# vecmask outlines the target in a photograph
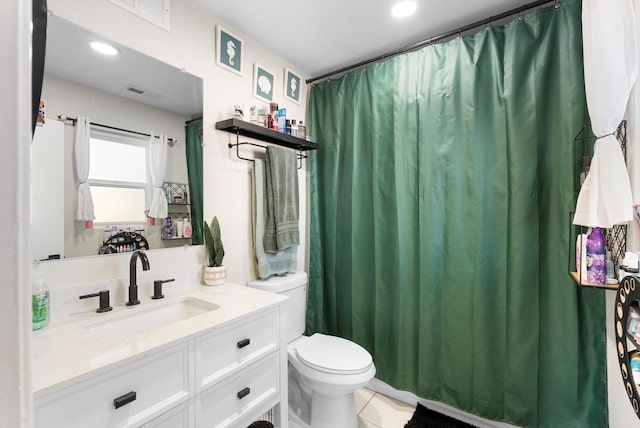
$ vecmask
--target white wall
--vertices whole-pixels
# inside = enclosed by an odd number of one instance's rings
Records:
[[[295,69],[274,54],[261,47],[259,43],[225,24],[227,28],[244,39],[244,61],[242,78],[215,65],[215,26],[221,21],[190,0],[171,3],[171,31],[166,31],[108,2],[100,0],[89,0],[81,2],[70,0],[49,0],[49,7],[54,14],[129,47],[186,71],[203,79],[204,112],[203,116],[204,216],[209,222],[215,214],[219,218],[226,255],[224,261],[229,273],[229,282],[243,283],[255,277],[251,247],[250,202],[250,171],[251,163],[237,159],[234,152],[227,147],[227,143],[236,139],[229,134],[215,130],[215,122],[230,117],[232,105],[246,103],[267,105],[252,96],[253,64],[257,62],[276,74],[275,91],[275,101],[287,109],[288,117],[306,120],[306,104],[297,105],[284,101],[282,77],[285,66]],[[299,251],[299,269],[305,269],[306,249],[308,232],[307,202],[301,204],[301,245]],[[305,166],[300,173],[300,201],[307,201],[307,174]],[[302,86],[301,99],[306,100],[308,87]],[[257,148],[258,156],[263,151]]]
[[[62,122],[56,121],[45,121],[47,122],[36,127],[31,145],[31,204],[31,250],[32,258],[40,260],[56,254],[64,256],[64,197],[65,193],[64,184],[64,126]]]
[[[0,272],[2,272],[0,304],[0,427],[31,427],[31,373],[30,366],[31,326],[30,313],[29,214],[29,158],[31,107],[31,72],[29,59],[31,3],[20,0],[3,1],[0,17],[0,56],[4,64],[0,68],[0,102],[1,132],[3,140],[0,162],[0,181],[3,185],[0,209],[0,235],[3,239],[4,249],[0,258]]]
[[[156,108],[49,75],[45,75],[42,96],[46,103],[47,122],[55,122],[55,118],[62,114],[72,118],[80,114],[90,118],[92,122],[113,126],[140,132],[166,133],[180,142],[169,149],[167,168],[167,181],[184,183],[188,182],[185,148],[185,122],[188,118],[178,114]],[[65,257],[96,255],[104,237],[102,225],[96,224],[94,229],[85,229],[85,223],[74,220],[77,181],[73,164],[73,149],[74,127],[67,125],[64,130],[64,221],[58,224],[64,225]],[[146,236],[151,248],[173,247],[182,245],[185,241],[161,241],[160,236],[160,224],[149,229]]]

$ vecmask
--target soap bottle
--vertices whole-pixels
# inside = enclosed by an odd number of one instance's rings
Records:
[[[34,331],[45,327],[49,324],[50,318],[50,304],[49,291],[45,281],[39,269],[39,262],[35,260],[33,269],[32,292],[32,330]]]
[[[592,284],[602,285],[606,284],[606,242],[602,233],[602,229],[598,227],[593,227],[588,235],[586,247],[587,281]]]

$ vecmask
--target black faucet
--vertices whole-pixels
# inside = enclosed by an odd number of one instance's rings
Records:
[[[138,291],[136,275],[136,262],[138,258],[140,258],[142,265],[143,270],[146,271],[150,269],[149,261],[145,253],[141,250],[137,250],[132,253],[130,261],[130,282],[128,290],[128,295],[129,299],[126,303],[127,306],[139,305],[140,301],[138,299]]]

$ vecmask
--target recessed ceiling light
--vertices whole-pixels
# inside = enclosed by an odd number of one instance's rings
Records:
[[[90,45],[94,50],[105,55],[114,56],[112,55],[117,55],[119,52],[116,48],[108,44],[102,42],[94,41],[90,43]]]
[[[402,1],[397,3],[393,6],[392,11],[393,16],[398,18],[402,18],[407,17],[413,14],[417,9],[417,2],[410,0]]]

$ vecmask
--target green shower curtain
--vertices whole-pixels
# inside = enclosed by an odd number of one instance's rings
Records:
[[[581,43],[580,0],[565,0],[559,6],[534,11],[520,20],[397,57],[313,86],[309,105],[310,131],[321,148],[311,156],[311,218],[309,303],[307,333],[322,332],[350,338],[373,353],[378,378],[397,388],[489,418],[527,427],[607,427],[608,421],[606,394],[604,291],[581,289],[568,277],[569,213],[573,207],[573,137],[582,127],[586,117]]]
[[[187,122],[185,126],[186,140],[186,150],[188,177],[190,193],[192,225],[192,245],[204,244],[203,237],[203,166],[202,143],[202,119]]]

